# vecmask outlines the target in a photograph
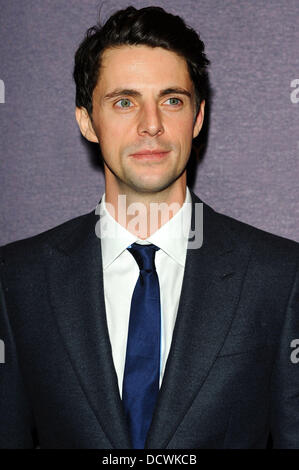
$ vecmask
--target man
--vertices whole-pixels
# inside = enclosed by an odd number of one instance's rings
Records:
[[[186,169],[193,139],[199,135],[203,124],[207,85],[207,61],[202,40],[180,19],[155,6],[138,10],[131,7],[114,14],[104,26],[91,28],[76,54],[74,76],[76,83],[76,118],[82,134],[90,141],[99,143],[104,164],[105,192],[96,211],[76,218],[36,236],[1,247],[1,297],[0,336],[5,344],[5,363],[1,364],[0,413],[0,446],[12,448],[160,448],[164,449],[225,448],[264,448],[271,443],[276,448],[299,448],[299,366],[295,348],[299,341],[298,282],[298,244],[255,228],[217,212],[197,197],[186,185]],[[162,216],[152,224],[154,203],[164,203]]]

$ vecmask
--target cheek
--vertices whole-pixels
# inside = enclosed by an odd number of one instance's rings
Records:
[[[108,158],[117,151],[117,148],[120,141],[120,134],[118,125],[113,125],[112,121],[110,122],[102,122],[100,126],[98,126],[100,137],[100,144],[102,152]]]
[[[117,136],[120,130],[121,125],[120,127],[119,123],[114,122],[116,121],[110,120],[112,121],[104,122],[101,126],[102,133],[105,139],[106,138],[109,136],[110,140],[115,139]]]
[[[182,149],[185,148],[190,148],[188,147],[192,144],[193,132],[193,123],[186,119],[187,120],[181,120],[178,122],[174,123],[171,127],[170,137],[173,142],[174,143],[179,144]]]
[[[103,155],[107,161],[111,161],[115,160],[115,157],[117,153],[117,142],[116,138],[106,134],[106,137],[102,138],[100,143],[101,151]]]
[[[101,152],[105,160],[110,166],[116,168],[123,164],[122,163],[124,156],[128,154],[127,150],[128,146],[127,144],[128,138],[127,134],[121,135],[119,131],[120,130],[116,130],[114,134],[112,131],[104,133],[105,137],[101,139],[100,144]]]
[[[132,130],[132,123],[130,123],[128,119],[116,119],[115,116],[111,116],[111,119],[107,118],[101,124],[101,133],[104,139],[109,141],[111,143],[116,142],[120,143],[126,141],[126,138]]]

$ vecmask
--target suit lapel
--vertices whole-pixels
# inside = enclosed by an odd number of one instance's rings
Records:
[[[92,212],[84,216],[75,219],[71,226],[66,224],[67,230],[59,240],[53,240],[46,250],[46,260],[50,293],[50,299],[60,332],[72,365],[87,399],[107,438],[107,447],[122,448],[130,448],[129,436],[119,392],[116,373],[114,367],[105,311],[105,305],[103,284],[101,248],[100,240],[95,234],[95,226],[99,218]]]
[[[224,223],[221,215],[216,213],[208,205],[204,204],[203,211],[203,243],[200,249],[188,249],[187,253],[184,276],[181,294],[172,342],[156,407],[146,443],[146,448],[166,448],[171,439],[203,385],[229,330],[235,314],[244,273],[248,259],[248,248],[242,248],[243,252],[239,252],[240,248],[236,246],[233,231]],[[191,190],[192,202],[192,229],[196,228],[194,217],[194,204],[201,201]]]

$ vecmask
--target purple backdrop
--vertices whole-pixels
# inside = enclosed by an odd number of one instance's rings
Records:
[[[137,7],[157,5],[184,17],[187,23],[201,33],[211,65],[211,83],[213,90],[213,103],[211,108],[208,144],[204,158],[196,172],[193,190],[206,202],[219,211],[263,229],[295,240],[299,240],[299,175],[298,166],[299,144],[298,122],[299,102],[299,47],[298,26],[299,0],[244,1],[234,0],[197,0],[149,2],[143,1],[117,1],[71,0],[62,2],[57,0],[8,0],[0,0],[0,119],[1,153],[0,185],[1,189],[0,221],[1,227],[0,240],[2,244],[36,234],[95,208],[104,190],[104,180],[96,146],[88,145],[80,136],[75,119],[75,89],[72,77],[74,53],[87,28],[96,22],[100,4],[103,20],[116,10],[131,4]]]

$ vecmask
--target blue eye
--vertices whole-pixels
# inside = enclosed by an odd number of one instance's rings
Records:
[[[166,100],[172,102],[169,104],[176,105],[181,104],[182,102],[180,99],[172,97],[173,98],[168,98],[170,99]]]
[[[131,101],[128,99],[121,99],[116,103],[117,107],[126,108],[130,107],[130,105]],[[118,103],[121,103],[120,107],[119,105],[118,107]]]

